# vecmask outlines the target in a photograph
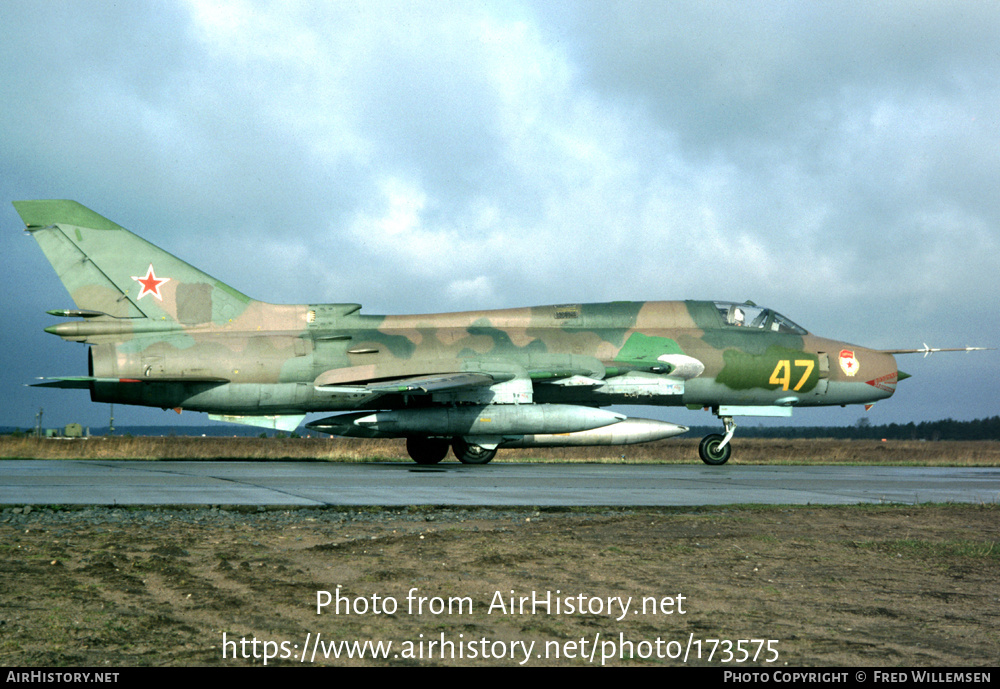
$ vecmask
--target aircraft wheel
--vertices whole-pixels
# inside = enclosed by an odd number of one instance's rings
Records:
[[[456,457],[464,464],[487,464],[496,456],[497,449],[490,450],[483,447],[466,441],[462,438],[455,438],[453,442],[453,451]]]
[[[439,463],[444,459],[448,452],[449,448],[449,442],[445,439],[421,437],[407,437],[406,444],[407,451],[412,460],[421,465],[431,465]]]
[[[700,457],[705,464],[712,465],[723,465],[728,461],[732,453],[732,445],[728,444],[724,447],[719,448],[725,437],[720,434],[712,434],[705,437],[701,442],[699,448]]]

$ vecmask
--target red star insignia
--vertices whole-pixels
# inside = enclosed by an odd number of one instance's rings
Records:
[[[160,278],[156,277],[152,264],[150,264],[145,276],[131,276],[133,280],[137,281],[141,286],[137,299],[142,299],[146,294],[151,294],[158,299],[162,301],[162,296],[159,290],[161,285],[171,279],[169,278]]]

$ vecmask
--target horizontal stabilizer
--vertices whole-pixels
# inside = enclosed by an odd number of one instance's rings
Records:
[[[31,384],[30,387],[58,388],[63,389],[89,389],[92,382],[99,379],[87,377],[65,377],[61,378],[54,378],[44,379],[46,382]],[[118,382],[118,379],[108,379],[108,382]]]
[[[143,383],[149,384],[156,383],[214,384],[219,385],[225,384],[231,381],[223,378],[213,377],[161,377],[127,378],[80,376],[43,378],[47,382],[32,384],[31,387],[39,387],[73,389],[89,389],[92,383],[126,384]]]

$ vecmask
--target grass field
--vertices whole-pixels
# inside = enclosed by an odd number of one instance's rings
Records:
[[[164,459],[221,460],[227,459],[292,460],[313,460],[347,462],[384,461],[409,461],[403,440],[275,438],[162,437],[97,437],[86,439],[43,439],[0,437],[0,458],[75,459]],[[1000,443],[993,441],[909,441],[742,439],[733,440],[733,462],[746,465],[797,464],[970,466],[991,467],[1000,466]],[[685,438],[628,446],[517,449],[501,450],[494,461],[509,462],[577,461],[611,463],[698,463],[698,440]]]

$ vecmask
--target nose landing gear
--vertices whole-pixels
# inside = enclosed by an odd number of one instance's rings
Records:
[[[718,434],[710,434],[701,441],[699,448],[699,455],[703,462],[709,465],[723,465],[728,461],[732,453],[732,447],[730,443],[736,429],[736,425],[732,417],[722,417],[726,435]]]

